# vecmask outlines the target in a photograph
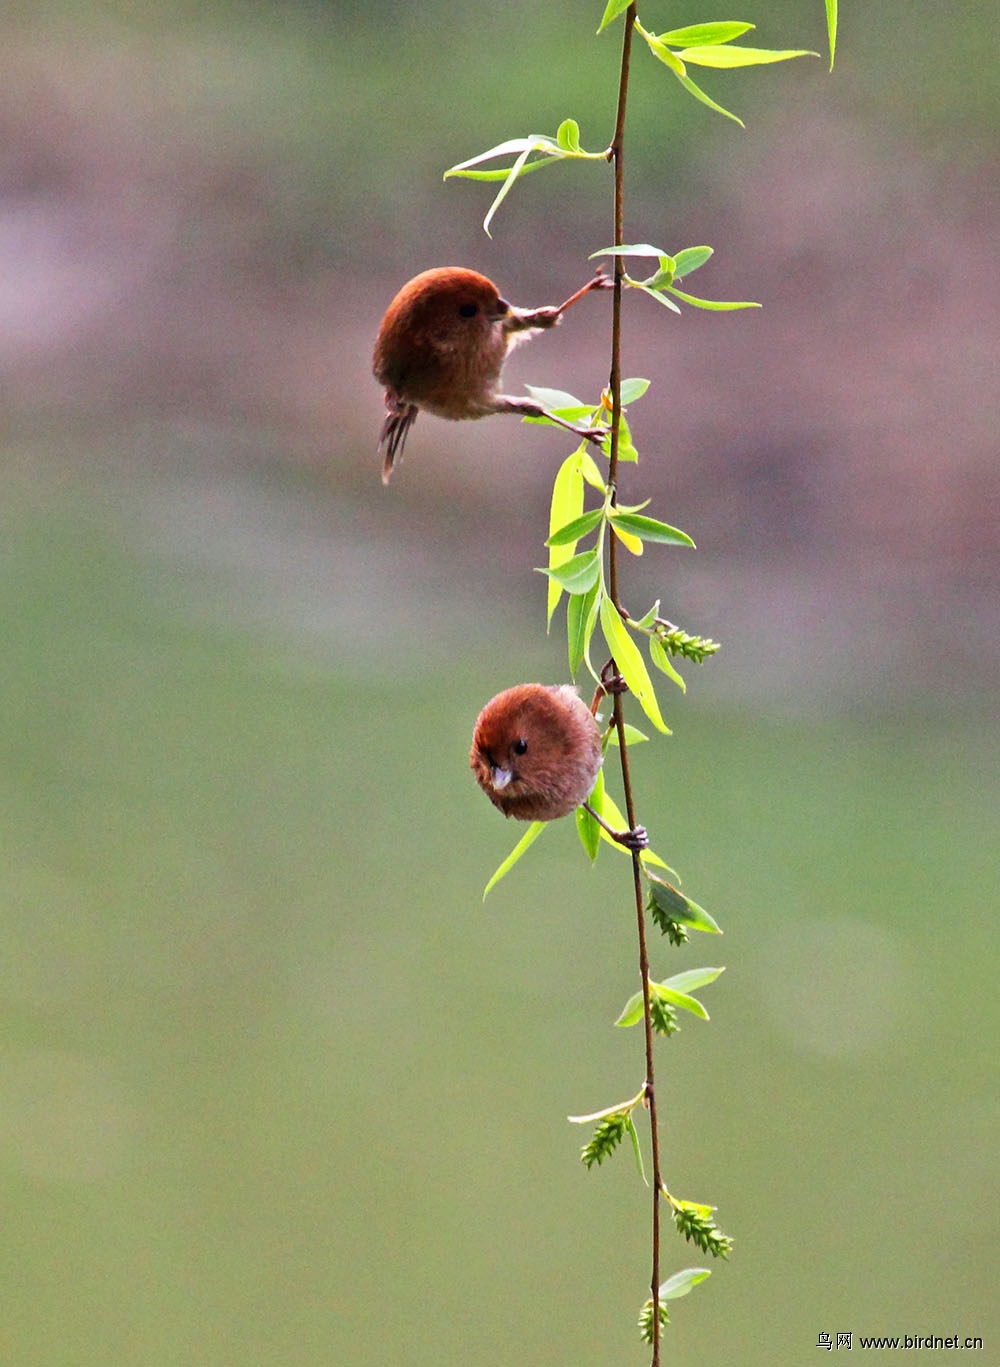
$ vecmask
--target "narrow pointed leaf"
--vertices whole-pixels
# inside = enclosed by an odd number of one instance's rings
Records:
[[[618,669],[648,717],[661,732],[669,735],[669,730],[662,718],[653,686],[640,651],[630,635],[614,605],[605,597],[601,603],[600,613],[603,632]]]
[[[603,255],[618,256],[658,257],[670,255],[661,248],[646,244],[633,244],[627,245],[614,246],[591,253],[588,259]]]
[[[600,825],[586,808],[581,805],[575,811],[578,836],[592,863],[596,860],[600,843]],[[596,811],[601,812],[604,785],[603,771],[599,770],[589,801]]]
[[[640,1144],[634,1122],[630,1113],[626,1127],[631,1140],[635,1159],[638,1172],[645,1185],[649,1185],[644,1168]]]
[[[579,807],[575,813],[578,835],[585,851],[592,864],[596,860],[600,846],[599,825],[585,808]]]
[[[546,823],[537,821],[531,824],[528,829],[507,858],[501,863],[488,882],[483,893],[483,901],[496,884],[509,872],[545,829]]]
[[[578,409],[582,412],[592,411],[593,405],[584,404],[581,400],[565,391],[545,387],[535,386],[529,384],[525,387],[530,396],[545,407],[554,410]]]
[[[599,33],[627,9],[631,0],[608,0],[599,28],[596,33]]]
[[[639,991],[632,996],[626,1003],[614,1024],[619,1027],[628,1028],[638,1023],[643,1018],[644,1004],[643,992]]]
[[[752,23],[732,22],[714,22],[694,25],[674,30],[658,35],[659,41],[673,47],[681,48],[707,44],[721,44],[729,42],[755,27]]]
[[[670,285],[669,292],[691,306],[711,311],[731,311],[749,308],[760,308],[761,304],[751,301],[721,301],[707,300],[687,294]]]
[[[833,70],[836,45],[838,14],[838,0],[826,0],[826,10],[829,48],[830,54],[830,70]]]
[[[483,221],[483,229],[487,236],[491,236],[490,229],[490,223],[525,165],[529,156],[534,149],[534,145],[529,145],[519,156],[512,165],[508,174],[492,203]]]
[[[635,402],[645,394],[651,383],[648,379],[638,378],[631,378],[623,381],[621,385],[621,403],[625,407]]]
[[[710,914],[682,894],[678,889],[650,870],[645,869],[652,897],[665,916],[702,932],[722,934],[721,928]]]
[[[729,69],[775,63],[807,55],[818,56],[818,53],[805,50],[773,50],[733,46],[709,46],[689,48],[677,54],[681,61],[701,66],[718,69]]]
[[[601,590],[599,579],[585,594],[571,594],[567,606],[567,638],[569,665],[571,677],[575,676],[583,660],[589,656],[589,644],[596,624],[597,610],[597,598]]]
[[[685,67],[682,60],[668,47],[654,35],[642,29],[641,26],[637,25],[642,36],[646,41],[652,53],[678,77],[683,77],[685,73]]]
[[[450,168],[444,174],[444,178],[449,178],[460,174],[470,168],[486,161],[513,153],[521,154],[529,152],[541,142],[552,141],[533,135],[508,140],[492,148]]]
[[[711,1274],[710,1270],[699,1268],[689,1268],[675,1273],[660,1285],[658,1289],[658,1297],[660,1301],[680,1298],[688,1293],[698,1284],[708,1278]]]
[[[713,982],[725,971],[723,967],[709,967],[697,969],[690,969],[677,974],[659,984],[659,986],[682,992],[689,993]]]
[[[660,521],[640,514],[622,512],[618,510],[612,510],[609,514],[612,525],[623,529],[650,541],[694,547],[695,543],[686,533]]]
[[[558,567],[538,570],[555,580],[571,593],[578,594],[587,592],[600,578],[601,566],[598,551],[594,548],[574,556]]]
[[[630,426],[623,412],[619,420],[619,434],[618,457],[620,462],[627,462],[634,463],[638,461],[638,452],[632,440]]]
[[[645,292],[652,298],[678,314],[681,314],[681,309],[661,291],[650,288],[643,284],[635,283],[633,287],[641,289]]]
[[[628,1114],[643,1098],[643,1089],[635,1096],[622,1103],[617,1103],[595,1112],[582,1115],[571,1115],[567,1117],[568,1121],[575,1124],[588,1124],[615,1116]]]
[[[604,516],[604,508],[599,508],[582,514],[563,526],[549,536],[545,544],[550,547],[575,544],[577,540],[589,533],[599,524]]]
[[[462,178],[482,182],[489,182],[505,180],[511,173],[512,168],[508,166],[499,168],[487,169],[452,170],[445,173],[443,178]],[[535,161],[527,161],[521,167],[518,175],[522,177],[551,163],[550,158],[541,158]]]
[[[696,99],[707,107],[719,113],[738,124],[741,128],[745,128],[743,121],[737,116],[712,99],[687,75],[677,76],[685,89]]]
[[[581,514],[583,506],[584,493],[578,456],[574,453],[562,463],[554,480],[550,508],[550,533],[556,531]],[[571,545],[550,547],[549,568],[555,570],[572,558],[575,548]],[[549,625],[563,591],[563,586],[556,580],[550,577],[548,586],[547,621]]]
[[[650,988],[653,993],[662,1000],[670,1004],[686,1011],[700,1019],[706,1020],[710,1019],[708,1012],[699,1000],[687,994],[675,991],[658,984],[651,983]]]
[[[589,447],[583,443],[578,451],[580,473],[585,481],[603,494],[607,494],[607,485],[596,462],[590,453]]]
[[[625,744],[629,746],[648,741],[649,737],[629,723],[624,723]],[[609,738],[609,744],[618,745],[619,741],[617,728],[612,728]]]
[[[714,253],[714,249],[708,246],[700,246],[684,249],[676,254],[675,261],[675,278],[679,279],[694,272],[707,262]]]

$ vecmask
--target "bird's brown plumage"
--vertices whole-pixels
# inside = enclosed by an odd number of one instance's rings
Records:
[[[600,273],[561,306],[529,310],[510,306],[490,279],[467,268],[449,267],[426,270],[406,283],[391,302],[381,323],[373,353],[373,374],[385,388],[386,411],[378,448],[384,458],[383,480],[386,484],[419,410],[452,420],[474,419],[500,412],[515,412],[527,416],[553,416],[534,400],[507,396],[498,392],[503,363],[512,344],[536,331],[558,325],[564,310],[583,294],[611,283]],[[581,427],[552,418],[578,435],[602,441],[606,429]]]
[[[506,816],[528,821],[550,821],[569,814],[589,797],[602,762],[601,733],[593,714],[572,686],[531,684],[517,685],[498,694],[485,705],[476,721],[469,761],[481,789]]]

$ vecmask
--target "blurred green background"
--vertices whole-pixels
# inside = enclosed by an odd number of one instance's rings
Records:
[[[566,677],[561,633],[544,638],[540,563],[549,481],[567,446],[557,434],[502,419],[463,427],[421,419],[390,490],[381,488],[373,445],[383,410],[367,362],[381,310],[410,273],[452,260],[487,271],[517,303],[555,302],[577,286],[610,234],[609,175],[598,167],[558,167],[519,186],[486,239],[487,187],[440,181],[443,168],[507,137],[578,118],[587,147],[608,141],[620,31],[593,37],[602,5],[112,3],[7,4],[0,25],[0,374],[3,383],[2,554],[0,1170],[4,1215],[0,1361],[17,1366],[645,1362],[632,1326],[648,1282],[647,1197],[627,1156],[588,1175],[566,1116],[631,1096],[641,1083],[641,1039],[610,1024],[636,985],[626,866],[608,851],[591,871],[565,822],[482,905],[481,886],[518,836],[476,792],[465,759],[473,718],[490,694],[519,679]],[[727,935],[655,956],[658,973],[722,961],[728,972],[703,995],[713,1016],[660,1047],[664,1153],[671,1189],[716,1204],[736,1254],[673,1313],[666,1361],[755,1365],[812,1362],[818,1333],[980,1334],[995,1355],[996,1001],[993,946],[1000,747],[998,660],[997,88],[981,45],[985,6],[845,6],[835,74],[815,60],[703,81],[749,124],[744,132],[687,100],[652,60],[635,62],[626,233],[673,248],[711,242],[699,293],[764,301],[759,313],[673,317],[644,299],[628,300],[625,370],[654,380],[631,419],[644,459],[626,487],[694,536],[701,549],[629,560],[627,598],[725,643],[665,704],[675,737],[634,751],[641,820]],[[607,319],[596,299],[512,361],[509,378],[596,394],[607,375]],[[761,0],[744,15],[655,3],[641,17],[656,30],[711,17],[755,18],[759,45],[823,47],[820,0]],[[662,1274],[705,1260],[671,1235]]]

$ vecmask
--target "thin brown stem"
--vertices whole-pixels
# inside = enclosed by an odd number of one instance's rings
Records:
[[[649,968],[639,850],[632,851],[634,893],[637,921],[639,967],[644,1005],[645,1066],[645,1098],[650,1120],[652,1179],[651,1272],[652,1326],[652,1367],[660,1367],[659,1268],[661,1177],[654,1075],[653,1032],[650,1007]],[[615,130],[608,156],[614,166],[614,246],[624,245],[624,137],[633,29],[636,19],[636,4],[632,2],[626,10]],[[621,413],[621,323],[624,265],[622,256],[615,256],[611,363],[609,383],[612,407],[609,478],[612,505],[617,503],[618,460]],[[617,736],[627,821],[631,831],[637,826],[631,780],[621,692],[615,692],[613,713]],[[618,611],[622,611],[618,588],[617,537],[609,537],[608,588],[610,599]]]

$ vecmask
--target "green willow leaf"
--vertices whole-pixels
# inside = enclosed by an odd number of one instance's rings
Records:
[[[503,180],[503,184],[494,199],[483,221],[484,232],[490,237],[490,223],[519,176],[572,155],[586,155],[567,151],[548,135],[529,135],[521,138],[511,139],[450,168],[444,174],[444,178],[461,177],[484,180]],[[483,171],[475,169],[484,162],[515,152],[517,156],[510,167]],[[530,163],[529,158],[535,153],[543,154],[535,161]]]
[[[669,286],[670,293],[690,305],[704,310],[715,311],[731,311],[749,308],[761,308],[759,302],[747,301],[740,302],[707,300],[686,294],[675,287]]]
[[[623,512],[613,508],[609,513],[610,520],[645,540],[667,544],[673,544],[694,547],[695,543],[687,534],[680,530],[657,520],[640,514]]]
[[[567,606],[567,639],[570,676],[574,678],[584,659],[589,659],[589,648],[597,617],[597,601],[601,588],[599,580],[585,594],[570,594]]]
[[[606,597],[601,600],[600,613],[602,629],[610,651],[623,678],[653,724],[664,734],[671,734],[661,715],[653,685],[638,647],[633,640],[614,605]]]
[[[525,388],[531,397],[547,408],[553,410],[578,410],[583,414],[592,410],[593,405],[585,404],[573,395],[565,391],[526,384]]]
[[[682,60],[656,36],[646,31],[637,22],[636,27],[644,38],[651,52],[679,78],[684,77],[686,69]]]
[[[648,736],[629,723],[624,723],[625,744],[629,746],[648,741]],[[618,745],[619,739],[617,729],[613,727],[610,732],[609,737],[609,744]]]
[[[649,244],[633,244],[612,247],[593,252],[589,255],[588,259],[603,255],[619,256],[662,257],[670,256],[663,249]]]
[[[660,1301],[680,1298],[688,1293],[698,1284],[708,1278],[711,1274],[710,1270],[699,1268],[689,1268],[675,1273],[660,1285],[658,1289],[658,1297]]]
[[[579,461],[579,469],[583,479],[603,495],[607,495],[607,485],[598,467],[587,446],[581,446],[577,453]]]
[[[632,440],[631,429],[623,412],[620,418],[618,454],[619,461],[633,463],[638,462],[638,452]]]
[[[724,967],[709,967],[705,968],[687,970],[677,974],[659,984],[658,986],[685,993],[690,993],[717,980],[720,975],[725,971]]]
[[[829,48],[830,52],[830,70],[833,70],[836,45],[838,17],[838,0],[826,0],[826,10]]]
[[[483,182],[491,182],[505,180],[510,174],[512,167],[503,167],[486,170],[460,169],[451,169],[444,173],[444,178],[460,178]],[[549,159],[541,159],[531,162],[526,162],[518,172],[521,177],[550,164]]]
[[[571,152],[577,152],[581,151],[579,124],[575,120],[568,118],[561,123],[556,134],[556,141],[561,149]]]
[[[667,307],[679,315],[682,311],[678,306],[661,291],[649,287],[644,284],[636,282],[630,282],[631,286],[642,290],[659,303]]]
[[[601,565],[598,552],[596,548],[577,554],[557,568],[539,569],[538,572],[546,574],[571,593],[578,594],[587,592],[599,579],[601,571]]]
[[[570,1115],[566,1118],[570,1123],[579,1124],[588,1124],[606,1119],[613,1116],[626,1115],[643,1099],[644,1088],[634,1097],[622,1103],[617,1103],[596,1112],[583,1115]],[[714,1207],[707,1207],[706,1210],[710,1212]]]
[[[572,544],[595,528],[601,521],[605,514],[603,507],[584,513],[559,529],[548,537],[544,545],[551,547]]]
[[[501,863],[488,882],[483,893],[484,901],[493,888],[510,870],[537,839],[545,829],[547,822],[536,821],[532,823],[506,859]]]
[[[714,253],[714,249],[708,246],[699,246],[681,250],[675,256],[675,278],[679,279],[694,272],[707,262]]]
[[[710,1019],[709,1014],[701,1002],[696,998],[684,993],[675,991],[662,985],[650,982],[650,989],[659,999],[688,1012],[703,1020]]]
[[[651,383],[648,379],[636,378],[630,378],[621,382],[621,402],[623,406],[627,406],[635,402],[645,394]]]
[[[623,1008],[619,1016],[614,1023],[616,1027],[628,1028],[638,1023],[643,1018],[644,1004],[643,992],[639,991],[630,998]]]
[[[532,151],[537,150],[537,145],[530,145],[520,155],[512,165],[507,176],[492,203],[483,221],[483,229],[487,236],[491,238],[490,225],[501,204],[512,188],[516,180],[523,170]]]
[[[627,9],[632,0],[608,0],[599,28],[596,32],[599,33]]]
[[[743,121],[737,116],[712,99],[687,75],[679,75],[678,78],[685,89],[697,100],[715,112],[719,113],[738,124],[741,128],[745,128]]]
[[[550,508],[549,531],[554,532],[579,516],[583,509],[584,493],[579,457],[574,453],[563,461],[554,479]],[[557,569],[573,557],[575,546],[568,545],[549,548],[549,570]],[[547,626],[551,626],[552,616],[564,590],[562,586],[556,579],[549,577],[547,604]]]
[[[578,836],[591,862],[596,861],[600,844],[600,826],[591,813],[581,805],[575,810],[575,816]],[[601,812],[604,780],[603,772],[599,770],[595,784],[589,800],[596,811]]]
[[[630,1113],[627,1120],[626,1129],[631,1139],[634,1157],[638,1173],[645,1185],[649,1185],[645,1172],[640,1143],[634,1122]]]
[[[755,27],[752,23],[732,22],[715,22],[694,25],[684,28],[674,30],[658,35],[659,41],[670,46],[679,48],[696,46],[706,44],[721,44],[729,42]]]
[[[730,69],[774,63],[809,55],[819,57],[818,53],[806,50],[774,50],[727,46],[701,46],[687,49],[675,55],[683,62],[716,69]]]
[[[646,868],[646,875],[649,882],[650,893],[657,906],[665,917],[706,933],[722,934],[721,929],[715,920],[703,909],[686,897],[675,887]]]

